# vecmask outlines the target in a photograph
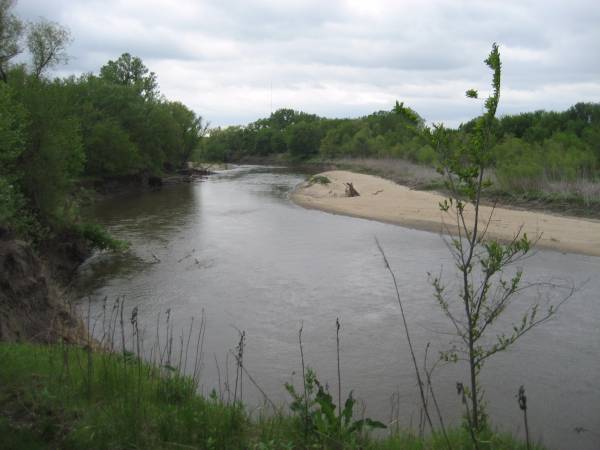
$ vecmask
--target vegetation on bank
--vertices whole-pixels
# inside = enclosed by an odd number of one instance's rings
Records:
[[[197,382],[168,367],[159,368],[141,362],[130,354],[108,353],[58,344],[50,346],[0,343],[0,431],[3,448],[13,450],[62,448],[67,449],[141,448],[148,449],[188,448],[209,449],[300,449],[311,448],[334,449],[400,449],[404,450],[447,449],[447,443],[441,436],[435,435],[424,439],[402,430],[393,430],[388,437],[375,438],[364,430],[337,432],[337,418],[332,421],[329,428],[319,430],[313,425],[306,431],[302,410],[282,408],[258,416],[250,414],[243,404],[228,402],[215,393],[207,398],[196,394]],[[511,450],[527,448],[509,436],[485,431],[481,436],[480,449]],[[472,443],[466,428],[458,427],[447,432],[453,449],[471,448]],[[320,405],[311,406],[309,415],[320,415]]]
[[[148,69],[140,59],[125,53],[101,67],[99,73],[50,79],[49,69],[67,60],[67,48],[71,38],[67,29],[58,24],[41,19],[38,23],[26,25],[12,13],[13,0],[0,0],[0,29],[4,30],[0,39],[0,163],[0,228],[9,230],[17,236],[38,242],[64,230],[81,231],[95,243],[111,247],[113,242],[97,230],[80,223],[78,209],[80,194],[79,181],[85,178],[103,179],[108,178],[147,177],[180,168],[198,145],[206,128],[201,117],[180,102],[169,101],[160,93],[155,74]],[[14,57],[27,49],[29,64],[14,63]]]
[[[291,161],[338,162],[342,160],[356,169],[362,167],[351,160],[372,160],[379,159],[408,162],[428,167],[436,167],[441,163],[433,139],[433,131],[416,112],[399,102],[392,109],[353,119],[329,119],[289,109],[278,110],[268,117],[246,125],[212,130],[194,156],[201,160],[233,162],[255,158],[270,158]],[[562,208],[571,204],[600,211],[600,103],[579,103],[562,112],[539,111],[495,118],[491,128],[491,172],[495,180],[495,190],[490,194],[508,203],[535,202],[554,204]],[[454,129],[447,130],[449,150],[457,154],[471,141],[476,123],[471,121]]]

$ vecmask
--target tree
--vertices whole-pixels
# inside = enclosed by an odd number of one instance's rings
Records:
[[[503,331],[496,321],[524,288],[522,281],[523,270],[518,268],[510,273],[510,266],[529,253],[532,247],[532,241],[518,230],[511,242],[503,243],[488,238],[485,222],[481,217],[480,207],[482,192],[492,184],[484,177],[492,162],[493,128],[500,95],[501,65],[498,47],[495,43],[485,63],[493,71],[492,94],[485,100],[485,113],[475,121],[473,133],[469,145],[453,151],[448,145],[448,137],[442,125],[434,126],[433,141],[441,164],[440,171],[445,177],[449,198],[440,204],[441,210],[452,214],[455,222],[453,232],[456,237],[450,239],[448,246],[458,270],[460,288],[457,293],[448,292],[440,277],[432,277],[432,282],[436,299],[442,310],[449,319],[459,339],[457,345],[440,354],[444,361],[466,361],[468,368],[468,382],[463,391],[469,399],[467,409],[467,420],[473,431],[477,432],[486,427],[486,418],[483,406],[483,391],[479,383],[479,377],[484,364],[492,355],[505,350],[531,329],[549,319],[563,302],[570,297],[572,290],[558,303],[542,311],[538,303],[530,305],[519,321],[508,331]],[[468,90],[466,96],[477,99],[477,91]],[[489,336],[492,329],[495,336]]]
[[[40,21],[29,25],[29,29],[27,37],[27,44],[32,60],[32,73],[38,79],[46,69],[68,61],[68,56],[66,52],[66,48],[71,41],[70,32],[64,27],[57,23],[49,21],[45,19],[41,19]]]
[[[287,145],[291,156],[295,159],[301,159],[306,158],[317,153],[319,149],[321,134],[317,124],[313,122],[299,122],[290,126],[287,130]]]
[[[20,104],[14,100],[10,87],[5,83],[0,83],[0,226],[6,226],[11,228],[16,218],[20,215],[19,210],[22,206],[23,200],[18,185],[22,175],[18,167],[18,160],[25,148],[25,131],[26,115],[24,110]]]
[[[15,0],[0,0],[0,77],[5,83],[7,80],[7,68],[8,62],[22,51],[20,44],[23,28],[23,24],[15,15],[10,12],[15,3]]]
[[[133,57],[128,53],[124,53],[115,61],[111,60],[101,68],[100,73],[101,78],[112,83],[134,87],[137,93],[141,95],[146,99],[155,99],[158,95],[158,85],[155,72],[150,72],[139,57]]]
[[[199,145],[202,138],[206,133],[209,124],[203,124],[203,118],[190,109],[180,102],[168,102],[166,103],[171,115],[178,127],[178,133],[181,138],[181,143],[180,162],[182,163],[189,160],[193,152]]]
[[[79,118],[72,113],[68,98],[65,94],[65,82],[58,80],[51,82],[33,77],[25,77],[20,85],[14,85],[15,96],[26,110],[28,117],[26,132],[26,145],[19,162],[24,175],[21,183],[30,205],[44,224],[69,221],[69,209],[71,202],[69,196],[75,180],[82,171],[85,159],[81,136]],[[16,81],[16,76],[11,78],[11,86]]]
[[[87,155],[86,162],[86,172],[90,174],[104,176],[119,176],[134,173],[139,169],[139,162],[140,158],[136,145],[132,143],[128,134],[118,123],[115,119],[107,119],[95,121],[91,126],[90,132],[84,136],[84,147]]]
[[[268,155],[274,152],[272,148],[272,144],[273,136],[275,132],[272,128],[258,128],[255,133],[255,139],[254,148],[252,153],[255,155],[264,156]]]

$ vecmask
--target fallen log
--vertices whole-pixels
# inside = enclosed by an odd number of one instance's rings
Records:
[[[352,182],[347,182],[346,185],[345,193],[347,197],[353,197],[360,196],[359,192],[355,189]]]

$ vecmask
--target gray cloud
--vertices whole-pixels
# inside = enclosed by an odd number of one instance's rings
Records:
[[[550,1],[475,1],[437,0],[433,1],[333,0],[326,2],[318,0],[181,0],[175,3],[164,0],[53,0],[19,0],[16,12],[24,19],[35,20],[39,15],[66,25],[73,33],[72,60],[57,73],[64,74],[98,71],[103,64],[126,51],[141,57],[149,68],[157,73],[162,91],[170,98],[181,100],[216,125],[246,123],[268,114],[272,108],[290,107],[333,117],[356,116],[391,107],[395,99],[404,100],[428,120],[455,125],[480,113],[481,106],[464,98],[464,90],[474,87],[487,92],[490,76],[483,62],[493,42],[500,43],[504,69],[501,114],[541,109],[563,109],[578,101],[600,101],[600,26],[600,7],[596,0]]]

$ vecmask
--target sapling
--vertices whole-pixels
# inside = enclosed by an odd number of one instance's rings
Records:
[[[497,353],[504,351],[531,329],[549,319],[572,294],[572,287],[559,302],[544,309],[537,303],[530,305],[517,322],[504,332],[498,321],[514,299],[518,298],[522,290],[528,287],[522,283],[523,270],[509,271],[509,266],[530,253],[534,242],[520,229],[516,230],[513,239],[504,243],[489,237],[487,227],[491,220],[495,209],[484,221],[480,209],[483,192],[492,185],[486,175],[493,162],[493,146],[495,117],[500,97],[501,65],[498,45],[494,43],[485,63],[492,71],[492,94],[484,101],[484,113],[477,118],[469,142],[458,149],[452,149],[448,144],[448,134],[442,125],[435,125],[431,133],[432,141],[440,163],[439,172],[443,175],[448,195],[447,199],[440,203],[440,209],[452,217],[452,227],[446,224],[446,231],[455,237],[448,238],[447,243],[458,272],[459,284],[458,292],[448,291],[440,276],[431,278],[436,300],[451,323],[458,338],[458,343],[440,354],[443,361],[466,361],[468,368],[468,382],[464,384],[464,394],[469,403],[467,422],[477,433],[486,427],[482,387],[478,381],[484,362]],[[477,90],[471,89],[466,92],[468,98],[478,99]]]

